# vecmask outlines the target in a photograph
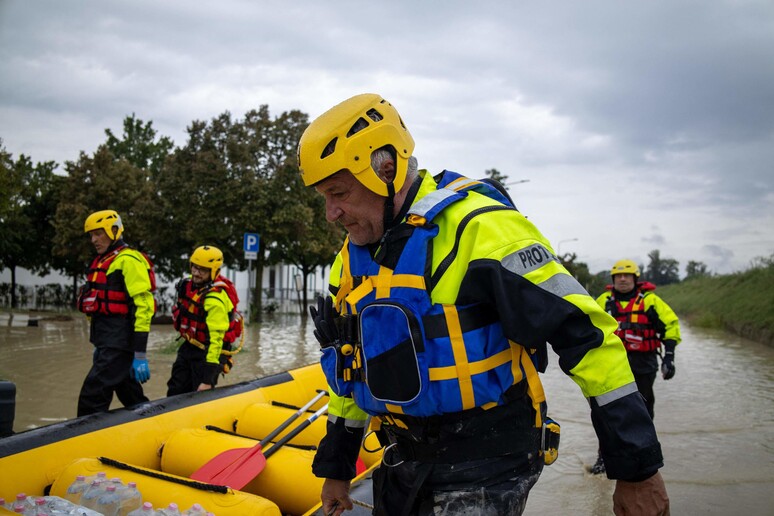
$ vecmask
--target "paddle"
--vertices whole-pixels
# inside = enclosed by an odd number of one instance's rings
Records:
[[[240,490],[263,471],[266,464],[266,459],[281,447],[309,426],[318,418],[327,411],[328,404],[326,404],[302,423],[287,434],[264,453],[262,453],[259,447],[251,449],[243,455],[244,459],[239,459],[206,482],[219,485],[225,485],[234,489]]]
[[[305,413],[311,406],[328,393],[324,390],[319,392],[316,396],[292,415],[252,448],[238,448],[225,451],[211,459],[192,474],[190,478],[198,481],[226,485],[240,489],[264,468],[266,456],[260,451],[266,445],[301,415]],[[238,488],[234,483],[227,484],[222,480],[231,479],[232,471],[254,471],[254,475]]]

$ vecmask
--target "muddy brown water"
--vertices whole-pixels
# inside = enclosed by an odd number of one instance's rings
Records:
[[[656,380],[656,423],[665,457],[665,466],[662,470],[670,496],[673,515],[774,515],[774,349],[733,335],[683,325],[684,340],[677,349],[677,375],[670,381]],[[80,385],[90,366],[91,354],[86,321],[77,315],[70,321],[38,319],[38,326],[25,326],[20,316],[10,326],[7,314],[0,316],[0,376],[17,384],[16,415],[14,429],[18,432],[74,417]],[[560,371],[552,353],[550,366],[543,378],[551,415],[561,424],[560,460],[545,469],[528,502],[525,515],[612,515],[613,481],[585,472],[596,459],[596,441],[589,417],[588,405],[573,382]],[[319,348],[312,334],[312,324],[296,315],[277,315],[248,326],[244,351],[238,355],[236,367],[220,384],[230,384],[271,374],[317,361]],[[153,325],[148,343],[152,378],[144,389],[151,400],[165,396],[166,382],[174,357],[174,330],[168,325]]]

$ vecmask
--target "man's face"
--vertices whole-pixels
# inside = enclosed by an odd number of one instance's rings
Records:
[[[317,184],[315,189],[325,198],[326,208],[326,219],[330,222],[338,222],[346,229],[352,242],[357,245],[364,245],[378,242],[383,234],[384,198],[374,193],[364,186],[348,171],[341,171]]]
[[[613,276],[614,286],[615,290],[623,294],[625,294],[633,290],[636,282],[636,278],[634,274],[617,274]]]
[[[211,277],[211,269],[202,267],[192,263],[191,268],[192,280],[195,285],[201,285],[209,281]]]
[[[107,234],[105,230],[100,228],[89,232],[91,242],[94,246],[98,254],[102,254],[107,251],[107,250],[113,242]]]

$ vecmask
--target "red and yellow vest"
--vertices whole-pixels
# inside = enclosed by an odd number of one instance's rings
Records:
[[[645,296],[651,291],[655,289],[655,285],[648,282],[639,282],[637,286],[637,292],[628,302],[625,307],[615,297],[615,291],[611,290],[610,296],[606,302],[605,310],[619,322],[618,328],[615,332],[623,343],[627,351],[634,352],[652,352],[661,346],[654,324],[648,316],[645,307]]]
[[[98,256],[92,261],[87,274],[87,281],[79,294],[77,304],[79,311],[88,315],[100,314],[105,315],[121,315],[126,316],[130,314],[132,301],[126,290],[126,284],[121,275],[117,274],[108,275],[109,267],[122,251],[131,249],[128,245],[122,244],[109,252]],[[149,277],[152,293],[156,288],[155,275],[152,262],[145,253],[139,252],[147,263]]]
[[[241,318],[236,310],[239,301],[236,290],[232,282],[223,276],[218,276],[215,281],[201,288],[196,288],[190,279],[184,280],[177,285],[178,300],[176,305],[173,309],[173,325],[188,342],[208,345],[210,341],[209,333],[206,322],[206,312],[204,308],[205,297],[211,292],[225,291],[235,308],[229,314],[229,326],[223,338],[224,345],[232,343],[242,334]]]

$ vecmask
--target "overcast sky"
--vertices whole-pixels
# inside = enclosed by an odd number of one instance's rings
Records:
[[[76,161],[81,150],[92,154],[104,140],[106,127],[120,135],[124,117],[133,113],[182,146],[192,120],[209,120],[227,110],[240,119],[250,109],[267,104],[273,116],[298,108],[313,118],[347,97],[364,92],[380,93],[397,107],[415,139],[420,167],[436,172],[449,168],[475,178],[494,167],[515,183],[510,190],[520,210],[530,218],[561,253],[574,252],[596,272],[625,257],[646,265],[651,249],[679,261],[682,275],[689,260],[704,261],[713,272],[726,273],[747,268],[751,260],[774,252],[774,1],[654,1],[402,1],[222,0],[210,2],[142,0],[122,1],[0,0],[0,139],[15,158],[24,153],[36,161]]]

